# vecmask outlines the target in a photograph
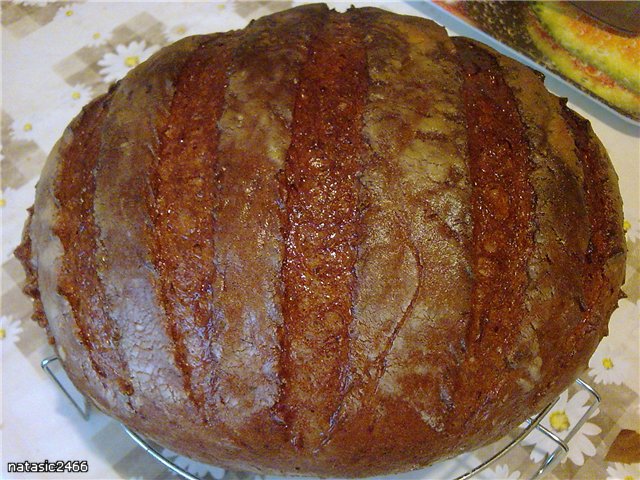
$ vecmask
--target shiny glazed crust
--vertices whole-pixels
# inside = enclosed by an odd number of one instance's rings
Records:
[[[162,50],[82,110],[52,152],[37,188],[35,207],[18,254],[28,273],[27,293],[36,298],[36,319],[45,326],[73,383],[104,411],[142,434],[182,454],[223,467],[253,471],[326,476],[361,476],[410,470],[476,447],[505,434],[556,396],[580,373],[603,335],[618,300],[624,273],[625,251],[617,178],[608,157],[587,123],[546,90],[536,73],[472,40],[450,37],[431,21],[365,8],[339,13],[311,4],[257,20],[241,31],[188,38]]]

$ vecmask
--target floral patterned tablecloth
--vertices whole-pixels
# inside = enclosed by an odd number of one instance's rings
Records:
[[[2,3],[2,133],[0,213],[2,217],[2,286],[0,328],[0,348],[2,352],[2,409],[0,449],[2,476],[9,478],[170,478],[172,474],[128,440],[118,424],[97,412],[85,423],[40,369],[40,360],[52,353],[43,333],[30,319],[31,303],[20,291],[25,275],[12,253],[19,241],[27,209],[33,202],[34,186],[48,151],[83,105],[162,46],[188,35],[243,27],[250,19],[292,6],[295,2],[158,3],[146,2],[77,3],[28,0]],[[624,200],[629,257],[626,290],[627,295],[611,320],[610,335],[601,343],[582,378],[602,394],[602,405],[570,443],[570,452],[564,461],[548,478],[567,479],[640,479],[640,464],[607,461],[621,452],[638,457],[640,448],[633,446],[633,432],[640,430],[639,316],[640,268],[639,174],[640,156],[640,131],[610,115],[561,82],[549,78],[548,87],[558,95],[569,97],[570,104],[589,119],[608,150],[619,175]],[[581,391],[563,394],[543,423],[557,434],[567,430],[587,411],[588,393]],[[40,460],[88,460],[88,474],[7,474],[7,462]],[[452,32],[491,41],[422,2],[404,3],[376,3],[395,12],[433,17]],[[206,466],[164,451],[167,456],[202,478],[249,478],[253,476]],[[515,455],[522,462],[539,461],[550,444],[537,432],[522,443]],[[481,478],[525,478],[517,463],[504,460],[485,472]],[[462,471],[464,460],[447,469],[439,468],[402,475],[404,479],[439,478]]]

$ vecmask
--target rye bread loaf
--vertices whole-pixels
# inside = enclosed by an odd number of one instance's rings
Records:
[[[479,446],[504,435],[566,388],[587,364],[617,304],[624,275],[625,249],[618,181],[606,153],[587,122],[546,91],[539,74],[470,39],[448,37],[444,29],[427,20],[365,8],[339,13],[311,4],[259,19],[242,31],[190,37],[162,50],[86,107],[66,131],[49,158],[37,188],[37,198],[18,253],[28,275],[26,292],[35,299],[35,317],[47,330],[70,378],[101,410],[161,444],[195,459],[233,469],[328,476],[361,476],[414,469]]]

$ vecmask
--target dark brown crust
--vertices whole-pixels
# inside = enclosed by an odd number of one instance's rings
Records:
[[[315,5],[263,18],[251,24],[243,33],[243,38],[234,54],[224,112],[219,124],[221,131],[219,157],[221,175],[217,184],[219,197],[224,200],[216,214],[217,229],[214,234],[216,249],[215,265],[221,277],[217,285],[220,295],[216,303],[217,313],[226,325],[220,337],[220,379],[214,400],[220,411],[221,418],[245,439],[260,434],[266,441],[252,445],[254,458],[270,458],[274,464],[291,454],[281,446],[286,433],[273,418],[273,411],[282,383],[278,332],[283,322],[281,303],[283,288],[280,276],[284,252],[281,230],[281,214],[284,207],[280,194],[280,179],[290,141],[290,130],[300,70],[308,57],[308,49],[325,21],[328,11],[325,6]]]
[[[157,322],[164,322],[164,312],[157,300],[156,291],[157,272],[153,267],[151,220],[153,205],[151,174],[155,171],[159,149],[159,131],[163,131],[181,65],[189,58],[189,54],[204,41],[202,37],[192,37],[172,46],[170,52],[152,57],[141,69],[134,70],[118,84],[100,132],[100,149],[95,169],[94,217],[99,234],[96,248],[97,272],[104,287],[111,320],[122,333],[119,345],[128,364],[134,392],[130,399],[134,409],[141,416],[153,416],[160,412],[178,412],[191,407],[185,400],[182,376],[171,354],[173,346]],[[145,386],[151,378],[157,379],[155,389]],[[150,371],[150,364],[157,373]]]
[[[301,71],[293,115],[291,145],[288,152],[282,185],[285,207],[283,218],[283,239],[285,247],[282,275],[284,287],[281,374],[286,380],[275,411],[288,430],[292,444],[297,448],[316,449],[322,442],[344,384],[349,349],[352,297],[356,282],[355,273],[356,251],[358,242],[359,204],[358,177],[361,171],[360,159],[365,146],[361,135],[362,119],[367,83],[366,59],[362,43],[363,33],[350,16],[333,13],[315,41],[307,62]],[[322,349],[322,369],[314,368],[318,346]],[[319,391],[325,391],[323,396],[314,395]]]
[[[35,209],[17,253],[27,270],[27,293],[35,298],[36,318],[47,327],[72,381],[104,411],[163,445],[197,459],[233,469],[326,476],[362,476],[413,469],[479,446],[507,432],[558,394],[581,372],[602,336],[620,293],[625,257],[621,203],[611,162],[586,122],[567,110],[532,71],[474,41],[449,39],[444,30],[423,19],[395,15],[371,7],[338,14],[321,5],[309,5],[262,18],[241,31],[187,39],[155,55],[74,120],[50,156],[37,189]],[[132,390],[117,387],[119,375],[130,379]],[[95,273],[81,261],[94,255]]]
[[[174,346],[176,365],[182,370],[185,391],[200,413],[202,421],[209,421],[206,406],[207,398],[212,396],[217,378],[217,361],[214,347],[220,328],[220,317],[214,313],[214,286],[216,279],[213,238],[216,197],[215,179],[220,175],[217,159],[219,132],[217,126],[222,111],[228,78],[228,70],[237,36],[219,35],[205,42],[192,54],[180,75],[172,102],[167,127],[161,138],[159,161],[151,182],[155,201],[153,220],[153,255],[158,274],[159,299],[167,316],[167,329]],[[210,58],[216,58],[216,64],[210,62]]]
[[[512,328],[501,331],[503,326],[509,327],[510,320],[520,318],[524,312],[523,297],[527,282],[525,267],[532,249],[533,240],[532,229],[533,193],[529,180],[529,150],[524,130],[511,89],[506,84],[497,61],[488,52],[461,38],[453,38],[465,78],[462,90],[468,129],[469,170],[473,187],[472,202],[473,234],[473,269],[475,278],[472,296],[470,328],[467,335],[467,349],[475,350],[487,335],[508,336]]]
[[[93,215],[93,198],[95,191],[95,178],[86,172],[93,172],[100,144],[94,141],[112,96],[108,95],[94,102],[84,112],[73,142],[60,151],[60,168],[54,187],[54,195],[58,202],[59,214],[53,228],[53,234],[59,238],[65,253],[61,263],[58,279],[58,292],[68,301],[77,329],[77,335],[89,354],[92,366],[96,373],[115,390],[125,395],[131,395],[133,391],[127,367],[117,346],[121,334],[106,313],[104,293],[96,272],[95,252],[97,232]],[[93,302],[83,301],[88,295]]]
[[[536,249],[529,271],[532,279],[527,301],[531,308],[538,305],[538,312],[531,318],[539,339],[539,353],[542,364],[536,381],[545,386],[547,398],[560,392],[573,377],[566,365],[575,365],[578,371],[586,368],[590,355],[606,332],[608,319],[615,308],[620,295],[619,286],[623,283],[626,247],[622,227],[622,204],[617,185],[617,177],[605,151],[586,121],[567,109],[560,99],[546,94],[542,83],[532,81],[537,75],[512,60],[502,57],[500,61],[508,72],[508,78],[521,102],[522,114],[528,126],[529,136],[535,156],[536,170],[532,178],[538,198],[538,226]],[[604,234],[606,241],[595,247],[594,239]],[[544,321],[545,312],[556,318],[556,322]],[[560,222],[552,222],[552,218],[561,218]]]
[[[624,258],[626,253],[622,215],[619,207],[621,202],[617,186],[617,179],[603,147],[592,131],[589,122],[563,105],[562,113],[574,137],[576,154],[584,172],[583,186],[587,213],[589,217],[591,229],[585,260],[583,275],[584,281],[584,304],[585,314],[578,328],[576,328],[569,343],[578,342],[582,343],[582,339],[594,334],[597,341],[607,333],[608,320],[622,294],[618,286],[624,281]]]
[[[56,351],[71,380],[77,385],[86,385],[85,393],[98,405],[104,409],[128,412],[128,403],[120,394],[116,384],[107,389],[93,368],[88,350],[77,333],[78,327],[70,305],[60,293],[58,287],[58,277],[62,258],[64,251],[59,238],[51,233],[59,215],[59,203],[55,195],[55,181],[61,166],[61,152],[65,151],[75,140],[75,131],[80,129],[85,113],[93,108],[90,104],[78,117],[73,120],[53,149],[44,167],[36,192],[36,198],[32,217],[29,223],[29,235],[31,242],[31,256],[30,263],[33,267],[33,272],[37,277],[38,295],[47,318],[47,328],[49,335],[55,338]],[[96,103],[102,101],[97,98]]]
[[[473,224],[472,259],[474,282],[471,300],[471,319],[466,335],[467,358],[463,367],[465,371],[453,399],[456,409],[473,408],[474,412],[461,428],[465,432],[477,431],[475,419],[482,418],[495,409],[498,402],[517,405],[521,398],[513,387],[522,375],[518,370],[534,359],[518,340],[522,330],[527,327],[525,297],[529,282],[527,267],[534,248],[534,218],[535,200],[530,178],[533,165],[526,133],[512,90],[506,82],[495,53],[487,50],[464,38],[458,37],[453,39],[464,76],[462,91],[468,131],[468,148],[470,177],[473,185],[471,201]],[[480,378],[470,388],[467,379],[471,377]]]
[[[340,471],[370,471],[383,462],[392,471],[420,466],[426,458],[443,454],[438,438],[445,434],[451,409],[450,397],[463,353],[460,340],[464,334],[469,308],[470,188],[465,160],[465,126],[460,98],[461,74],[456,63],[454,48],[443,29],[425,27],[418,19],[400,18],[376,9],[362,9],[371,84],[365,110],[364,134],[372,155],[361,178],[364,207],[361,242],[356,267],[358,282],[354,304],[355,315],[352,330],[351,369],[347,391],[335,416],[331,438],[324,450],[339,464]],[[452,281],[444,284],[438,280],[441,272],[448,272]],[[348,438],[368,438],[368,443],[352,442]]]

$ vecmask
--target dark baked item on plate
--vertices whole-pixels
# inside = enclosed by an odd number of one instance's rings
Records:
[[[17,253],[27,270],[26,292],[34,298],[36,320],[45,327],[72,382],[102,410],[148,438],[194,459],[233,469],[326,476],[366,476],[418,468],[496,440],[547,404],[575,379],[604,335],[623,283],[625,254],[620,197],[612,164],[587,122],[546,91],[539,74],[473,40],[450,37],[432,21],[365,7],[338,13],[322,5],[308,5],[261,18],[240,31],[190,37],[160,51],[87,106],[69,126],[49,158],[37,188],[36,202]]]

